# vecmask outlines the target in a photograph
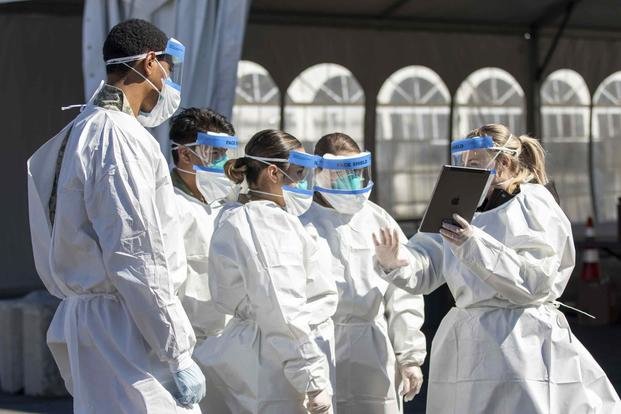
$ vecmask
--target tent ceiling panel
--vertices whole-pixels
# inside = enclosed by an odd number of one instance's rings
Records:
[[[520,26],[526,28],[535,23],[545,26],[555,26],[559,24],[563,15],[571,3],[575,5],[568,27],[572,28],[621,31],[621,2],[617,0],[519,0],[509,1],[487,0],[343,0],[339,1],[327,0],[291,1],[287,2],[280,0],[254,0],[251,11],[251,18],[261,16],[263,20],[271,15],[282,19],[288,16],[295,22],[297,17],[304,17],[303,23],[313,23],[312,16],[325,20],[330,17],[337,19],[369,19],[407,21],[434,24],[474,25],[478,24],[496,27],[503,25]]]
[[[549,26],[558,26],[568,5],[574,3],[574,9],[567,28],[608,31],[621,31],[621,1],[615,0],[411,0],[253,0],[250,16],[250,22],[269,22],[271,17],[280,23],[311,25],[318,23],[323,26],[330,25],[337,27],[346,19],[357,21],[363,26],[376,26],[383,21],[387,26],[411,23],[426,25],[466,25],[467,31],[475,31],[478,24],[483,32],[503,31],[503,25],[514,30],[525,30],[534,23],[540,22],[542,27]],[[80,14],[85,0],[30,0],[24,1],[0,0],[0,12],[75,14]]]
[[[393,4],[395,0],[318,0],[302,1],[298,0],[294,1],[272,0],[254,0],[252,6],[252,10],[267,12],[300,14],[307,13],[330,15],[340,15],[344,16],[359,15],[376,16],[380,14],[387,8]]]

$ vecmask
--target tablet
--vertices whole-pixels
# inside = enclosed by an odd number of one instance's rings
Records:
[[[432,197],[420,224],[419,232],[438,233],[442,226],[442,222],[447,220],[453,221],[452,217],[453,213],[457,213],[469,222],[471,221],[477,208],[483,200],[494,176],[491,170],[475,168],[445,165],[436,183]]]

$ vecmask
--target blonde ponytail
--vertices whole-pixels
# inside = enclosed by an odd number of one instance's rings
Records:
[[[527,181],[535,182],[544,185],[548,183],[548,179],[545,167],[545,152],[538,139],[524,135],[518,138],[521,145],[521,150],[518,155],[520,165],[532,175],[532,179]]]

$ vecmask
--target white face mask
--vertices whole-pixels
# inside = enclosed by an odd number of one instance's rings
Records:
[[[160,125],[171,117],[179,107],[181,98],[179,89],[178,90],[170,84],[168,75],[160,62],[156,60],[160,68],[165,75],[162,79],[162,90],[160,91],[152,82],[139,72],[129,65],[124,64],[144,79],[158,92],[159,96],[157,103],[150,112],[146,113],[141,111],[137,118],[137,119],[144,127],[155,127]]]
[[[252,193],[268,195],[283,198],[285,205],[285,210],[289,213],[296,216],[301,216],[312,206],[313,196],[291,191],[285,188],[282,188],[283,195],[251,189],[247,190]]]
[[[312,204],[313,198],[313,194],[305,194],[288,190],[287,188],[283,188],[283,196],[285,203],[287,212],[294,215],[299,216],[303,215],[307,211],[309,210]]]
[[[196,183],[198,189],[208,203],[211,203],[218,200],[227,199],[233,191],[234,187],[234,183],[229,180],[223,173],[218,173],[209,171],[197,170],[195,171],[196,177]]]
[[[369,198],[371,191],[358,194],[340,194],[321,192],[321,194],[330,205],[337,211],[343,214],[352,215],[360,211]]]
[[[225,199],[228,202],[234,202],[238,201],[240,195],[244,194],[248,194],[249,190],[248,185],[246,180],[244,179],[243,183],[238,184],[234,184],[232,189]]]

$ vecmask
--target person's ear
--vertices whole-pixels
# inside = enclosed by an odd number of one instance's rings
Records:
[[[145,75],[148,79],[156,70],[159,70],[158,65],[157,58],[154,52],[149,52],[144,60],[141,61],[142,71]]]
[[[192,154],[188,147],[182,146],[180,146],[177,151],[178,151],[179,160],[187,164],[193,164]]]
[[[504,178],[508,178],[512,177],[518,164],[514,163],[509,156],[502,154],[499,158],[497,166],[498,174]]]
[[[274,165],[268,165],[266,169],[266,174],[271,183],[278,184],[279,184],[280,180],[279,175],[279,169]]]

